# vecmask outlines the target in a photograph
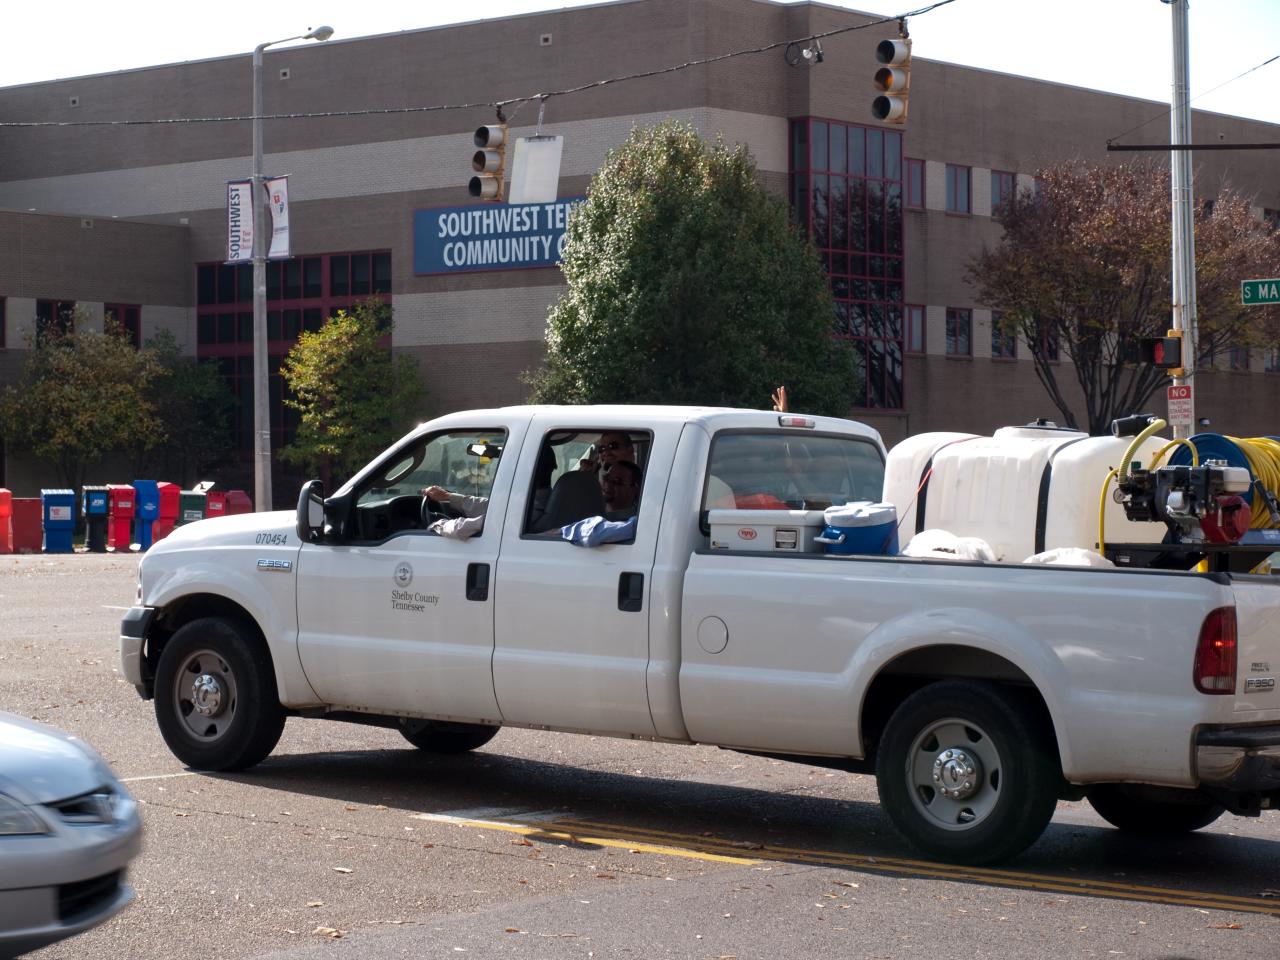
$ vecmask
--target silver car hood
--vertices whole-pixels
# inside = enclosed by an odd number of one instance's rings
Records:
[[[51,726],[0,711],[0,792],[26,804],[46,804],[91,792],[116,781],[104,760],[84,742]]]

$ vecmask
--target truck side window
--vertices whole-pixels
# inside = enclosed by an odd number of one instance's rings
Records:
[[[884,461],[873,443],[856,437],[773,432],[768,433],[724,432],[714,438],[701,509],[820,509],[859,500],[879,500],[883,492]]]
[[[637,512],[651,437],[647,432],[605,427],[598,429],[551,430],[543,438],[535,468],[523,530],[524,535],[549,535],[572,523],[595,516],[618,520],[634,516]]]
[[[381,541],[403,530],[421,528],[423,524],[423,489],[436,485],[467,500],[466,506],[481,509],[487,505],[506,438],[505,429],[456,431],[422,438],[388,459],[385,466],[359,490],[355,505],[354,537],[362,541]],[[446,503],[440,514],[445,517],[457,515]]]

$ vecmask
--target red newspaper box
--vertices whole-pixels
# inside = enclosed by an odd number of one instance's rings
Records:
[[[226,493],[226,514],[230,515],[250,513],[253,512],[253,505],[251,499],[244,490],[233,490]]]
[[[130,485],[110,484],[108,488],[108,509],[109,513],[108,534],[108,550],[130,551],[132,521],[136,511],[136,499],[134,487]]]
[[[206,518],[210,518],[219,517],[227,515],[227,495],[225,491],[215,491],[209,490],[206,495]]]
[[[13,553],[13,494],[0,485],[0,553]]]
[[[8,554],[13,552],[12,519],[12,494],[8,489],[0,488],[0,554]]]
[[[42,504],[40,498],[11,498],[12,514],[12,544],[14,553],[40,553],[43,545],[42,512]]]
[[[152,541],[157,541],[163,538],[173,531],[180,513],[180,487],[176,484],[168,482],[158,482],[157,487],[159,498],[158,515],[152,526]]]

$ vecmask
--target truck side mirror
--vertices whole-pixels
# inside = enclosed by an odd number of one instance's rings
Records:
[[[296,528],[300,540],[304,543],[312,543],[319,542],[324,522],[324,485],[319,479],[307,482],[301,489],[297,505]]]

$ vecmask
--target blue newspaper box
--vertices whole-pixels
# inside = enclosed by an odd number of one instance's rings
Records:
[[[153,524],[159,515],[160,500],[158,482],[153,480],[134,480],[133,485],[136,498],[136,508],[134,524],[134,540],[142,551],[149,549],[153,541]]]
[[[43,549],[45,553],[72,553],[75,524],[75,494],[73,490],[63,489],[46,489],[41,491],[43,538]]]
[[[108,486],[91,486],[87,485],[82,488],[82,512],[86,525],[86,545],[89,551],[101,553],[106,551],[107,541],[107,526],[109,514],[108,493]]]

